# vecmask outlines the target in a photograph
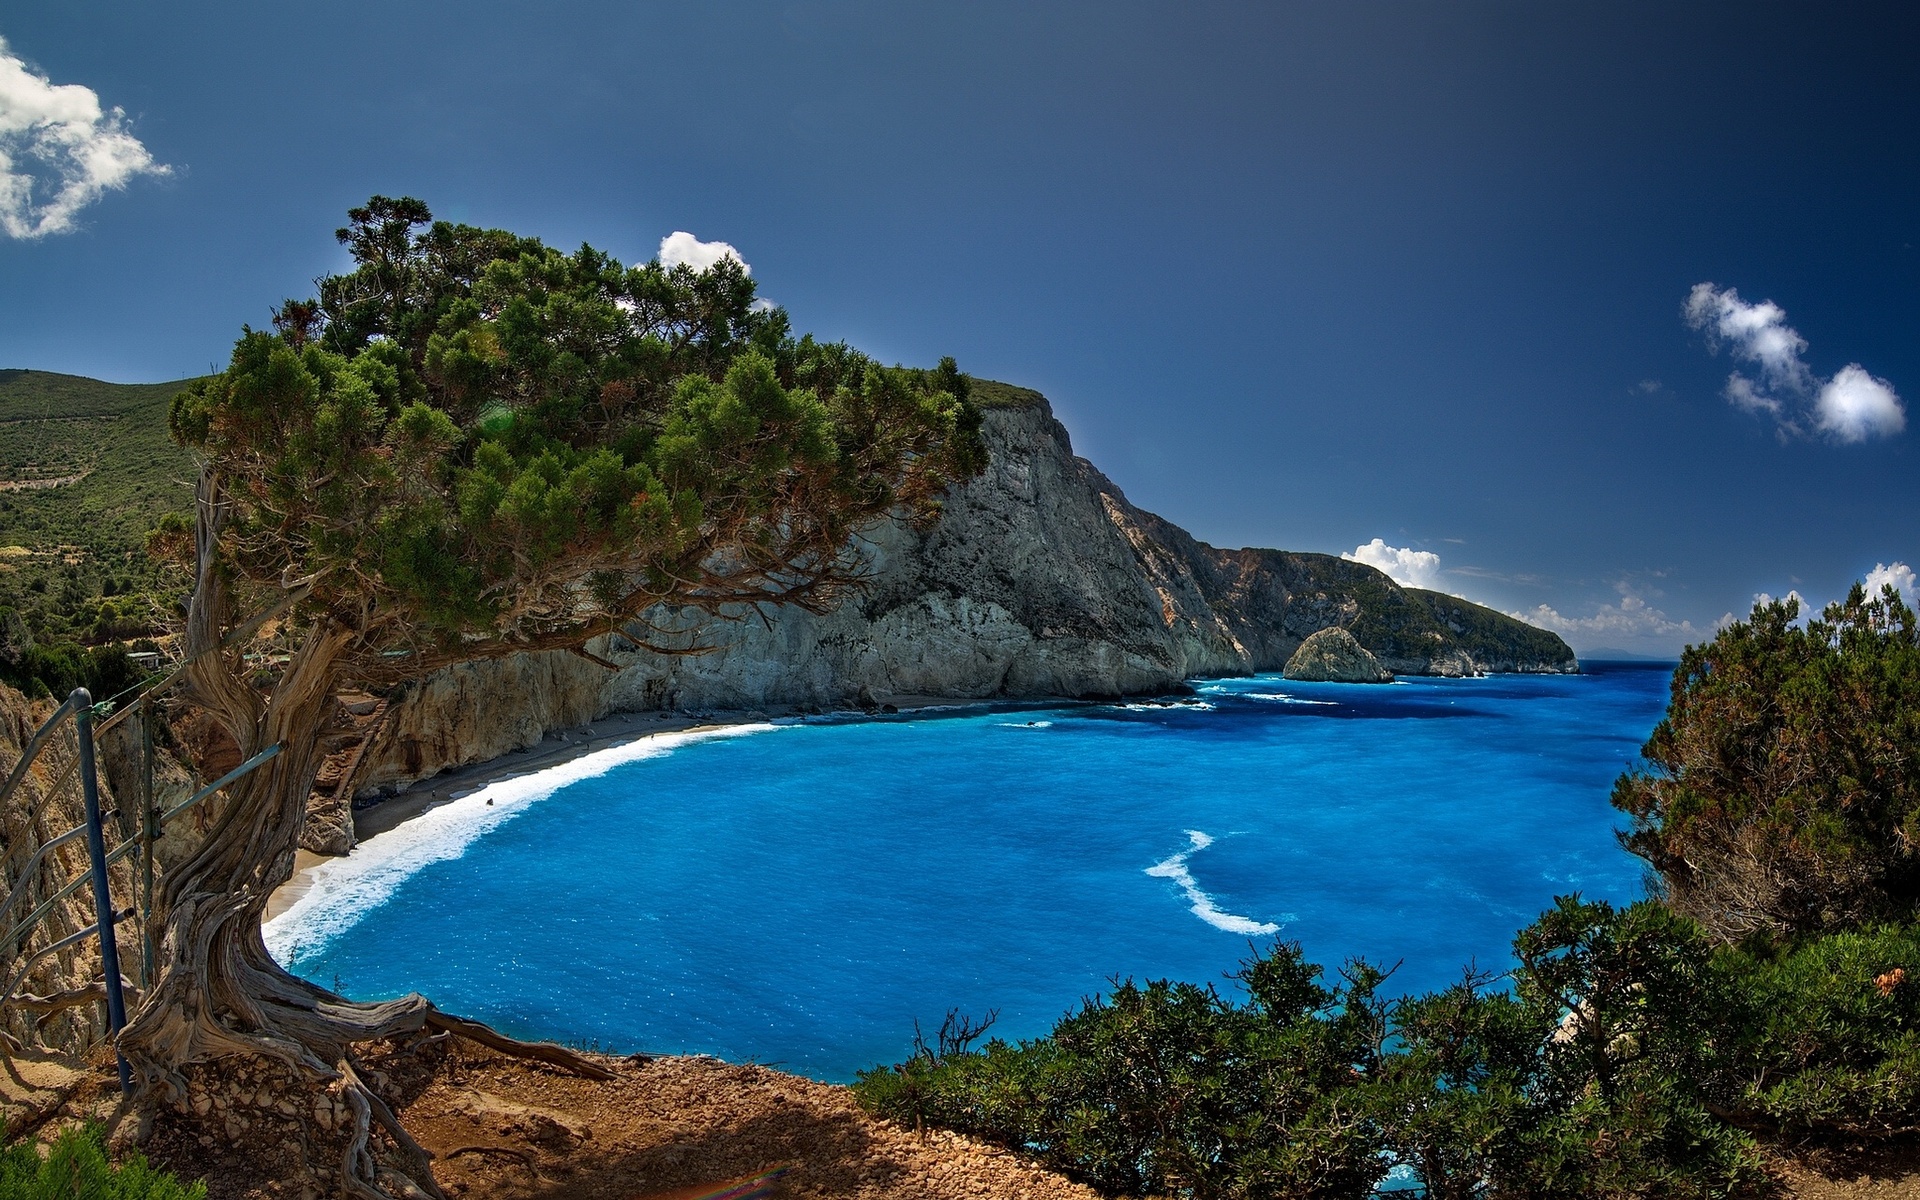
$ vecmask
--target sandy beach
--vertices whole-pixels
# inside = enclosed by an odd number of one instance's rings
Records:
[[[707,729],[770,719],[764,711],[696,715],[663,712],[659,713],[615,713],[592,723],[551,732],[536,745],[423,780],[387,799],[354,811],[355,841],[364,841],[429,811],[499,781],[542,771],[599,750],[658,735]],[[330,859],[303,849],[298,851],[293,876],[270,897],[265,919],[269,921],[283,913],[311,889],[314,870]]]
[[[798,714],[788,708],[691,714],[676,712],[615,713],[591,723],[554,731],[533,746],[423,780],[387,799],[354,811],[355,841],[362,842],[438,807],[500,781],[546,770],[590,753],[650,737],[787,718]],[[285,912],[312,888],[315,869],[328,861],[328,857],[300,849],[292,877],[271,895],[264,919],[271,920]],[[914,695],[887,697],[883,711],[904,712],[983,707],[1033,707],[1034,700],[1013,704]]]

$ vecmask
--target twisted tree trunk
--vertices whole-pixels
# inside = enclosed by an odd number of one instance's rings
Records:
[[[136,1103],[150,1114],[159,1105],[205,1117],[215,1105],[208,1098],[225,1060],[251,1060],[278,1083],[239,1097],[276,1125],[294,1120],[311,1169],[333,1178],[351,1196],[382,1200],[425,1193],[438,1196],[427,1158],[355,1065],[355,1048],[367,1043],[441,1030],[598,1078],[611,1073],[559,1047],[516,1042],[473,1022],[442,1013],[418,994],[382,1003],[356,1003],[292,975],[273,960],[263,944],[262,921],[270,895],[292,874],[307,799],[321,760],[319,738],[354,632],[329,616],[315,619],[265,697],[251,684],[242,647],[221,645],[232,624],[231,597],[213,552],[225,513],[216,481],[203,475],[198,493],[198,568],[185,639],[191,695],[231,734],[244,759],[278,742],[282,753],[228,787],[223,810],[196,855],[168,873],[156,905],[157,977],[118,1042],[136,1077]],[[324,1091],[349,1115],[339,1122],[316,1118],[315,1096]],[[291,1115],[278,1102],[288,1097],[299,1099]],[[375,1142],[374,1126],[385,1130],[386,1145]]]

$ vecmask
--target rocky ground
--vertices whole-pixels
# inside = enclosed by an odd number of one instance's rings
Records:
[[[437,1181],[451,1197],[509,1200],[690,1200],[784,1167],[770,1194],[777,1197],[943,1200],[1001,1197],[1028,1200],[1092,1200],[1097,1194],[1003,1150],[955,1135],[930,1130],[923,1136],[864,1114],[847,1091],[756,1066],[737,1066],[702,1057],[606,1060],[618,1077],[604,1084],[464,1046],[412,1072],[392,1063],[382,1075],[404,1125],[435,1157]],[[273,1181],[255,1148],[222,1141],[209,1147],[162,1130],[147,1149],[150,1156],[183,1176],[207,1178],[211,1200],[261,1200],[302,1195]],[[9,1116],[61,1105],[61,1120],[91,1113],[109,1117],[115,1096],[109,1062],[82,1072],[54,1064],[11,1065],[0,1076],[0,1106]]]
[[[923,1136],[864,1114],[847,1091],[756,1066],[731,1065],[700,1057],[606,1060],[617,1078],[601,1084],[466,1046],[447,1053],[385,1062],[379,1077],[408,1129],[435,1156],[437,1180],[451,1197],[509,1200],[693,1200],[782,1168],[770,1196],[862,1200],[1092,1200],[1097,1194],[1007,1151],[952,1134],[930,1131]],[[17,1059],[0,1066],[0,1120],[45,1137],[62,1122],[92,1116],[111,1121],[116,1093],[109,1059],[89,1064]],[[1778,1157],[1775,1170],[1786,1200],[1920,1200],[1920,1140],[1865,1154],[1814,1148]],[[272,1178],[273,1147],[199,1142],[160,1131],[148,1153],[183,1176],[207,1178],[211,1200],[280,1200],[303,1193]]]

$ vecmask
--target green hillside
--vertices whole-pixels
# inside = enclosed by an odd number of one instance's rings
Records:
[[[23,631],[42,646],[124,640],[156,633],[178,598],[178,581],[167,580],[147,560],[142,550],[146,533],[164,513],[189,507],[195,466],[167,435],[167,405],[184,382],[125,385],[32,370],[0,370],[0,606],[6,650],[17,657]]]

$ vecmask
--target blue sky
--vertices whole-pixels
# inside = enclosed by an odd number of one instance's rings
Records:
[[[1879,565],[1920,564],[1920,418],[1920,88],[1920,11],[1910,5],[1460,4],[587,4],[120,5],[0,6],[0,152],[0,363],[131,381],[183,377],[222,364],[236,331],[343,261],[330,233],[370,193],[419,195],[441,215],[646,259],[673,230],[733,244],[799,327],[908,363],[954,354],[967,370],[1045,390],[1086,453],[1135,499],[1213,542],[1368,554],[1403,575],[1557,627],[1577,647],[1670,651],[1765,592],[1828,600]]]

